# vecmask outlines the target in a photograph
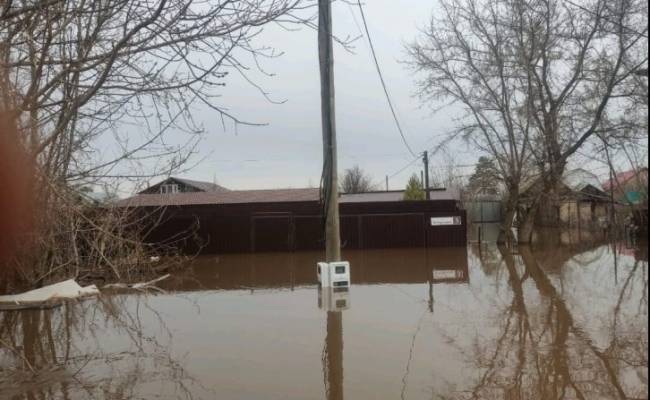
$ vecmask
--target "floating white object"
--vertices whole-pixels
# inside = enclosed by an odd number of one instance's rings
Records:
[[[70,299],[100,294],[99,291],[95,285],[81,287],[75,280],[71,279],[65,281],[50,285],[44,287],[19,294],[13,295],[8,295],[0,296],[0,304],[7,303],[18,305],[33,303],[45,303],[57,299]]]
[[[322,288],[333,287],[338,288],[350,286],[350,266],[349,262],[343,261],[329,263],[323,262],[317,263],[317,274],[319,283]]]
[[[350,307],[349,288],[342,288],[322,287],[318,289],[318,308],[327,311],[341,311],[346,310]]]

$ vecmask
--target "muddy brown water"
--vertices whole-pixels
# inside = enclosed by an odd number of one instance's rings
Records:
[[[593,245],[576,247],[556,246],[535,250],[521,248],[514,254],[502,253],[496,247],[384,250],[343,253],[352,265],[352,286],[349,291],[319,296],[314,269],[321,253],[254,254],[199,258],[190,266],[191,274],[165,283],[165,293],[104,296],[52,310],[0,313],[0,399],[361,399],[642,399],[648,397],[648,280],[647,243],[636,249],[622,245]]]

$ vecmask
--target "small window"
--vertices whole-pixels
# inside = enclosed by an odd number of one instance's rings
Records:
[[[345,272],[345,266],[336,266],[335,269],[335,273],[338,274],[344,274]]]
[[[347,302],[345,301],[347,300],[336,300],[335,304],[336,306],[336,308],[341,308],[346,307]]]
[[[162,184],[160,188],[160,193],[163,194],[174,194],[179,192],[179,185],[177,184]]]

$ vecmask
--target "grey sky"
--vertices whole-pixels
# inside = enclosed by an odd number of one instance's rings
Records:
[[[270,104],[255,88],[233,74],[228,77],[220,103],[237,116],[248,121],[269,123],[262,127],[239,126],[236,131],[232,125],[223,130],[219,116],[214,112],[202,110],[196,114],[209,130],[195,159],[207,157],[185,176],[206,180],[216,179],[220,184],[233,189],[288,187],[303,187],[309,184],[318,185],[322,160],[318,61],[316,32],[306,28],[290,32],[271,25],[258,38],[258,43],[272,46],[284,53],[281,57],[263,61],[264,70],[276,76],[267,77],[259,73],[251,73],[252,78],[267,91],[274,100],[287,100],[283,105]],[[339,171],[358,164],[383,186],[384,176],[400,169],[413,158],[405,148],[393,121],[371,58],[366,38],[362,37],[354,43],[354,55],[339,46],[335,48],[336,110],[339,149]],[[382,69],[409,143],[416,152],[434,146],[433,136],[442,133],[452,125],[450,112],[432,116],[429,110],[421,107],[415,93],[414,79],[407,67],[400,62],[405,59],[404,44],[416,38],[419,26],[427,23],[435,2],[417,0],[406,3],[386,0],[374,0],[365,5],[366,16]],[[335,31],[338,37],[360,36],[361,19],[358,8],[337,1],[333,6]],[[419,172],[421,165],[415,164],[390,181],[391,188],[402,188],[411,172]],[[457,163],[473,163],[477,156],[467,153],[464,145],[454,151]],[[432,164],[446,161],[434,157]]]
[[[322,161],[319,75],[316,31],[306,28],[290,32],[272,24],[257,39],[258,45],[272,46],[284,55],[273,59],[262,60],[262,67],[271,77],[252,70],[249,76],[277,101],[286,100],[283,104],[272,104],[253,86],[233,72],[228,76],[218,104],[242,120],[269,124],[265,126],[234,126],[228,122],[224,131],[219,114],[204,107],[196,107],[193,115],[208,130],[193,161],[199,163],[191,170],[180,175],[189,178],[216,182],[231,189],[245,189],[318,186]],[[335,46],[336,113],[339,155],[339,172],[356,164],[370,174],[375,182],[383,189],[385,176],[397,171],[413,159],[403,144],[393,120],[371,57],[365,34],[354,43],[354,54],[347,52],[340,46]],[[415,152],[433,148],[440,140],[440,136],[454,127],[453,117],[459,115],[459,109],[451,106],[434,114],[416,98],[416,78],[403,62],[406,58],[404,47],[419,35],[419,28],[425,25],[435,10],[436,2],[429,0],[412,0],[405,2],[374,0],[364,5],[369,28],[386,82],[408,141]],[[356,37],[363,33],[358,7],[336,1],[333,5],[334,30],[338,37]],[[479,155],[462,142],[452,144],[448,154],[437,154],[432,157],[431,165],[474,163]],[[402,189],[411,173],[420,173],[422,164],[417,162],[390,180],[390,189]],[[472,173],[472,166],[459,169],[464,174]]]

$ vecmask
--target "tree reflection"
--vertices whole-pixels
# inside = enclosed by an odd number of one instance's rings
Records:
[[[94,398],[129,399],[146,392],[147,385],[156,382],[178,398],[191,397],[196,393],[208,392],[187,374],[181,362],[175,359],[170,350],[171,334],[166,328],[164,321],[147,303],[147,296],[103,296],[96,300],[88,300],[80,303],[70,302],[56,309],[31,310],[0,313],[0,386],[2,390],[2,398],[19,399],[62,398]],[[157,322],[152,324],[152,315]],[[144,317],[148,328],[144,328]]]
[[[499,248],[512,298],[493,323],[499,334],[488,340],[477,338],[475,348],[462,350],[476,369],[481,371],[480,377],[465,391],[453,393],[440,398],[459,399],[553,400],[561,399],[647,399],[647,289],[646,263],[637,259],[625,272],[620,284],[615,286],[617,301],[601,327],[589,330],[576,321],[571,308],[555,286],[558,279],[562,285],[562,276],[549,275],[549,270],[560,270],[562,265],[549,265],[550,258],[527,247],[519,247],[519,254],[512,254],[509,249]],[[597,296],[595,292],[579,293],[586,296]],[[623,314],[635,308],[635,315]]]

